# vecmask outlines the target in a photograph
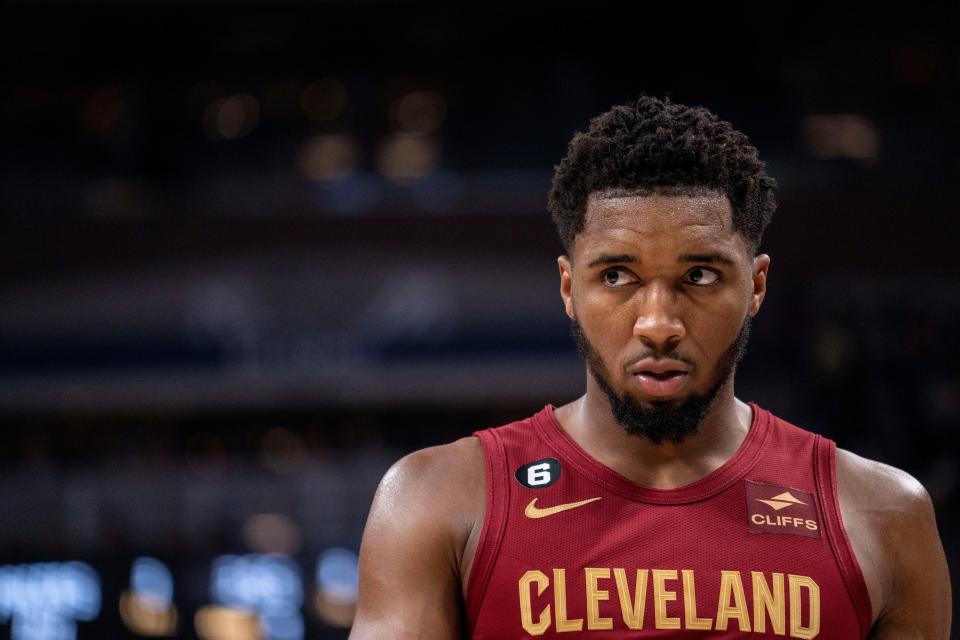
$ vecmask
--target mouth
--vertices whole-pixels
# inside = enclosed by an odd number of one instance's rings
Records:
[[[660,372],[656,371],[642,370],[632,376],[637,389],[650,396],[663,397],[674,395],[685,387],[690,376],[686,371],[672,370]]]
[[[659,372],[644,370],[638,373],[637,375],[649,376],[658,380],[665,380],[682,375],[686,375],[686,372],[674,370],[670,371]]]

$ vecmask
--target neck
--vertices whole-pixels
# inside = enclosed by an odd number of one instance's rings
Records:
[[[720,389],[698,431],[679,443],[667,442],[657,445],[645,437],[629,435],[613,416],[608,399],[589,374],[587,377],[587,392],[576,400],[555,410],[557,421],[576,443],[590,455],[623,476],[643,486],[661,489],[673,489],[699,480],[718,468],[733,456],[746,437],[752,422],[752,409],[734,396],[733,375]]]

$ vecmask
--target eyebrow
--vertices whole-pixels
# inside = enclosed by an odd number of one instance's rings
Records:
[[[719,263],[733,266],[736,264],[732,259],[725,255],[720,253],[710,253],[706,254],[685,254],[679,257],[679,261],[692,263],[715,264]]]
[[[623,263],[639,263],[640,259],[628,254],[603,254],[593,260],[588,264],[588,268],[592,268],[599,265],[605,265]]]
[[[679,257],[678,261],[684,263],[722,264],[734,266],[735,262],[726,255],[719,253],[709,253],[705,254],[684,254]],[[588,263],[588,269],[601,265],[619,264],[628,263],[641,263],[640,259],[630,254],[603,254]]]

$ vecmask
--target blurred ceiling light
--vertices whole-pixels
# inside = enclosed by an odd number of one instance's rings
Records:
[[[280,475],[287,475],[295,473],[301,469],[306,459],[306,450],[301,437],[292,430],[280,427],[276,427],[269,430],[260,438],[259,447],[259,455],[261,464],[266,468]]]
[[[328,77],[313,82],[304,89],[300,97],[300,106],[303,112],[312,120],[318,122],[323,122],[335,119],[345,110],[347,102],[347,92],[343,84],[335,78]]]
[[[804,141],[808,150],[815,155],[824,158],[845,158],[868,161],[874,161],[879,154],[880,138],[878,130],[874,123],[864,116],[857,114],[832,114],[830,115],[812,115],[805,118],[803,124]]]
[[[303,601],[303,588],[299,567],[290,557],[280,554],[252,554],[240,555],[225,554],[214,559],[210,577],[210,596],[219,604],[256,611],[263,615],[274,616],[296,612]]]
[[[4,621],[12,620],[15,631],[12,638],[35,638],[54,637],[69,640],[76,638],[77,630],[76,621],[88,621],[96,619],[100,612],[102,600],[100,577],[94,569],[84,562],[74,561],[70,562],[40,562],[28,564],[0,566],[0,608]]]
[[[311,137],[303,146],[300,156],[300,167],[304,174],[312,180],[321,181],[331,181],[340,180],[348,177],[355,171],[360,155],[360,148],[356,140],[351,136],[343,134],[322,134]]]
[[[150,637],[168,637],[176,635],[178,618],[176,607],[172,605],[158,607],[150,600],[130,591],[126,591],[121,594],[119,606],[121,619],[129,630],[139,635]]]
[[[249,610],[221,606],[203,606],[197,612],[194,619],[197,636],[202,640],[264,640],[259,617]]]
[[[380,170],[388,179],[399,184],[406,185],[412,184],[427,176],[436,169],[439,160],[440,152],[439,143],[433,138],[409,134],[396,134],[387,138],[380,146],[377,156],[377,163]]]
[[[248,518],[242,527],[242,536],[247,546],[253,551],[260,553],[280,553],[288,555],[294,555],[300,550],[302,542],[302,536],[300,528],[291,518],[282,514],[258,514]]]
[[[209,139],[217,141],[242,138],[250,134],[258,124],[260,115],[260,105],[256,98],[248,94],[239,94],[216,100],[207,106],[204,114],[203,121],[204,130]]]
[[[358,561],[357,554],[349,549],[339,548],[332,548],[323,552],[318,560],[316,573],[317,589],[314,605],[318,617],[332,626],[349,627],[353,621],[358,589]]]
[[[441,127],[445,119],[447,110],[446,100],[437,92],[432,90],[419,90],[407,94],[390,105],[390,119],[398,130],[410,133],[426,134],[435,132]]]
[[[145,556],[141,556],[135,559],[132,565],[130,575],[130,586],[133,593],[149,602],[156,608],[164,608],[172,603],[174,587],[173,577],[166,565],[157,559]]]

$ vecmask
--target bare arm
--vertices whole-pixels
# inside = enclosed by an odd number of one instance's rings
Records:
[[[905,472],[883,464],[884,472],[877,476],[888,497],[891,515],[880,533],[882,544],[889,567],[890,588],[879,616],[868,637],[874,640],[946,640],[950,637],[952,596],[949,573],[943,548],[938,531],[932,501],[921,483]]]
[[[465,544],[478,519],[482,519],[484,493],[482,459],[479,442],[474,438],[466,438],[451,444],[422,450],[405,457],[390,468],[379,485],[366,526],[360,551],[360,578],[357,613],[350,638],[356,640],[395,638],[399,640],[425,638],[441,640],[460,638],[463,621],[461,591],[461,564]]]

